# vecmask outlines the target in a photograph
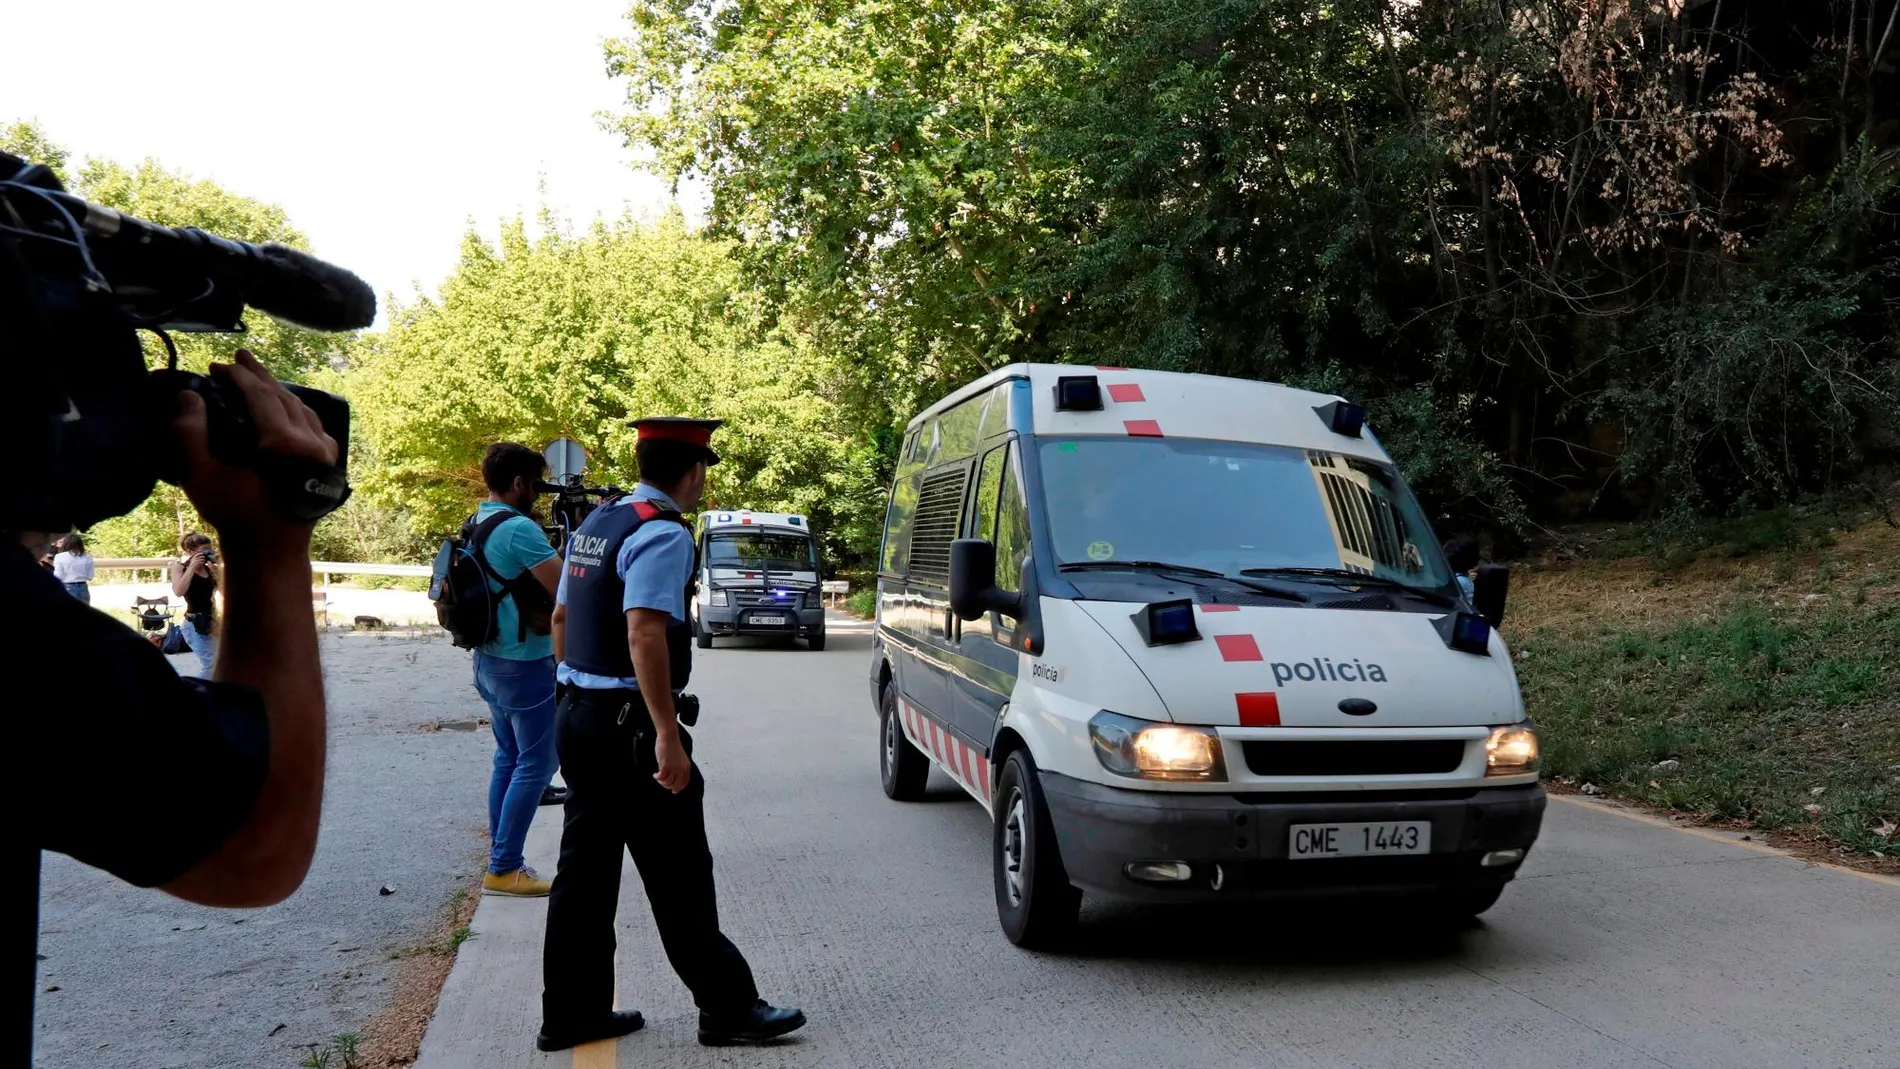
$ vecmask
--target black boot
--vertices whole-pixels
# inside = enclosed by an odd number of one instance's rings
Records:
[[[550,785],[544,788],[539,804],[540,806],[563,805],[570,794],[567,788]]]
[[[539,1051],[548,1052],[563,1050],[585,1043],[624,1036],[642,1028],[644,1023],[642,1016],[638,1011],[614,1011],[609,1016],[578,1024],[568,1024],[557,1027],[544,1025],[536,1040]]]
[[[781,1037],[804,1026],[807,1022],[802,1010],[794,1008],[775,1008],[761,999],[748,1008],[735,1013],[714,1015],[702,1012],[699,1019],[698,1041],[705,1046],[727,1046],[745,1043],[757,1043]]]

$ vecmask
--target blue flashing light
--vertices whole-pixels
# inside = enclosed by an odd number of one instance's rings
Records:
[[[790,516],[788,519],[788,524],[794,526],[801,525],[801,518],[797,516]]]
[[[1146,645],[1153,646],[1183,643],[1200,639],[1192,600],[1181,599],[1173,601],[1153,603],[1136,612],[1132,618]]]
[[[1361,436],[1365,420],[1365,412],[1362,406],[1341,400],[1336,400],[1315,408],[1315,412],[1332,432],[1343,436],[1357,438]]]
[[[1099,381],[1095,376],[1061,376],[1056,380],[1055,391],[1056,410],[1061,411],[1099,411],[1104,408]]]
[[[1433,624],[1451,649],[1476,655],[1488,656],[1492,627],[1482,616],[1460,612],[1436,619]]]

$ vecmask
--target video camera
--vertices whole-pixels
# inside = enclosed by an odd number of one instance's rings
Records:
[[[613,486],[587,487],[582,480],[586,459],[585,450],[572,438],[562,438],[550,443],[543,452],[554,481],[538,483],[539,492],[550,495],[550,517],[553,522],[544,528],[557,554],[564,552],[565,542],[597,506],[624,495],[625,491]]]
[[[165,332],[241,332],[246,305],[314,331],[345,331],[368,327],[375,317],[375,296],[361,278],[293,249],[228,240],[193,228],[164,228],[67,194],[48,169],[0,152],[0,317],[11,380],[0,398],[0,438],[13,478],[0,483],[0,531],[66,531],[129,511],[149,496],[159,479],[176,483],[184,477],[182,456],[171,428],[178,393],[189,389],[205,399],[210,449],[219,459],[258,471],[272,506],[291,519],[314,521],[347,501],[348,403],[331,393],[292,385],[286,387],[315,412],[340,449],[336,466],[262,450],[242,393],[222,379],[178,370],[176,350]],[[165,370],[148,369],[136,332],[142,328],[155,331],[172,354]]]

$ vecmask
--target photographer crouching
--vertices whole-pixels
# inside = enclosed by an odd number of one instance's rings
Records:
[[[196,231],[157,227],[66,195],[46,170],[0,153],[0,337],[12,381],[0,398],[0,447],[22,472],[0,488],[0,591],[9,607],[4,638],[6,681],[35,706],[58,687],[59,711],[21,708],[30,831],[12,855],[28,878],[14,880],[8,914],[14,981],[0,1063],[30,1061],[36,965],[39,852],[54,849],[130,882],[208,906],[255,907],[282,901],[300,886],[315,849],[324,778],[325,710],[314,620],[309,610],[311,532],[316,521],[346,500],[347,407],[339,398],[279,383],[247,350],[204,376],[146,367],[137,329],[233,330],[246,303],[316,329],[354,329],[373,319],[374,297],[355,277],[289,249],[243,245]],[[222,638],[207,679],[181,678],[160,653],[125,625],[79,601],[38,564],[50,537],[132,509],[162,478],[179,486],[217,535],[224,607]]]

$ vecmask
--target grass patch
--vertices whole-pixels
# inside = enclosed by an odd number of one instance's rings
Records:
[[[844,606],[847,611],[861,618],[869,619],[875,615],[877,595],[875,587],[863,587],[852,592],[845,599]]]
[[[366,574],[356,574],[345,577],[332,585],[336,586],[370,590],[398,590],[416,592],[426,592],[429,586],[429,578],[425,576],[401,576]]]
[[[1655,805],[1818,834],[1856,851],[1894,856],[1900,849],[1891,827],[1900,820],[1900,708],[1890,696],[1900,658],[1900,606],[1843,605],[1823,610],[1784,610],[1759,602],[1742,602],[1701,618],[1634,628],[1534,629],[1517,637],[1519,675],[1531,714],[1545,731],[1547,773]]]
[[[1698,560],[1732,560],[1755,556],[1773,556],[1786,568],[1788,557],[1833,546],[1835,529],[1863,522],[1871,517],[1868,508],[1837,498],[1818,498],[1800,505],[1744,513],[1724,518],[1702,518],[1631,525],[1599,543],[1592,554],[1605,561],[1647,556],[1658,571],[1676,571]]]

